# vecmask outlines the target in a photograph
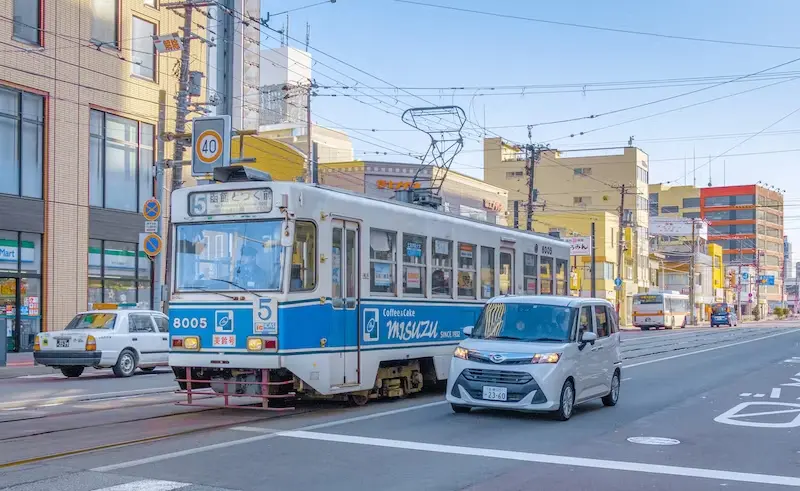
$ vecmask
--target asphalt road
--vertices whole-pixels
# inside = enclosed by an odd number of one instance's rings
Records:
[[[624,333],[623,340],[625,363],[620,404],[610,409],[595,401],[578,407],[571,421],[559,422],[546,416],[484,411],[455,416],[439,393],[399,401],[371,403],[363,408],[331,408],[150,442],[0,470],[0,489],[26,491],[235,490],[351,490],[355,487],[388,490],[481,490],[502,491],[544,489],[560,486],[575,491],[612,489],[616,491],[665,490],[696,491],[714,489],[750,491],[800,488],[800,328],[784,323],[775,326]],[[0,439],[0,456],[15,452],[15,442],[24,441],[30,448],[31,440]],[[61,382],[33,378],[51,390]],[[120,399],[113,404],[125,406],[135,399]],[[136,376],[118,384],[139,383]],[[69,380],[63,386],[91,383]],[[221,417],[221,413],[210,411],[208,417]],[[46,447],[47,439],[39,438],[39,445]],[[2,393],[8,381],[0,381]],[[46,413],[56,408],[40,408]]]

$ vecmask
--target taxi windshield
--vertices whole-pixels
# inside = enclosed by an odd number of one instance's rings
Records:
[[[108,313],[84,313],[82,314],[78,314],[65,328],[66,330],[79,329],[113,329],[116,318],[116,314]]]
[[[570,337],[571,327],[574,323],[575,309],[563,306],[521,303],[493,303],[486,306],[480,316],[472,332],[472,337],[487,339],[502,339],[533,342],[539,341],[568,342]]]
[[[239,291],[243,290],[274,291],[281,289],[281,274],[284,257],[283,248],[280,243],[281,220],[263,220],[259,221],[225,222],[209,222],[194,224],[182,224],[177,227],[177,263],[175,277],[175,286],[177,291]]]

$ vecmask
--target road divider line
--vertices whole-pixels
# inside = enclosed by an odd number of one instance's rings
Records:
[[[108,472],[152,463],[195,454],[210,451],[276,438],[279,433],[272,433],[262,435],[183,450],[121,463],[98,467],[90,470],[94,472]],[[447,401],[437,401],[435,402],[412,406],[354,417],[302,427],[297,429],[310,431],[325,428],[361,421],[383,417],[445,404]]]
[[[794,333],[800,333],[800,329],[790,329],[774,334],[759,337],[713,347],[679,354],[635,363],[627,365],[624,365],[624,368],[632,368],[645,365],[684,357],[699,354],[746,344]]]
[[[157,480],[140,480],[119,485],[98,489],[94,491],[170,491],[191,486],[191,484],[178,482]]]
[[[673,466],[647,463],[596,459],[493,449],[436,444],[397,440],[302,431],[286,431],[276,434],[281,437],[352,444],[387,448],[420,451],[444,454],[470,456],[556,465],[599,469],[609,471],[622,471],[699,478],[722,481],[728,481],[796,487],[800,487],[800,478],[788,476],[748,473],[711,469]]]

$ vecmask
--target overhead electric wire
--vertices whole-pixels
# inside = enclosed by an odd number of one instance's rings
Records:
[[[634,35],[654,37],[668,39],[707,43],[766,48],[779,49],[800,50],[800,46],[785,45],[726,40],[676,35],[624,29],[575,23],[528,17],[520,15],[505,14],[451,6],[434,4],[413,0],[394,0],[395,2],[427,7],[502,18],[569,27]]]

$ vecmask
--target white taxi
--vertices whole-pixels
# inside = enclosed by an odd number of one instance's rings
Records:
[[[79,377],[86,367],[103,368],[112,368],[116,377],[130,377],[138,367],[144,371],[152,371],[158,366],[167,366],[169,345],[168,324],[168,317],[161,312],[146,310],[128,310],[115,308],[107,310],[93,310],[77,314],[63,331],[45,332],[37,335],[34,345],[34,359],[37,364],[58,368],[66,377]]]

